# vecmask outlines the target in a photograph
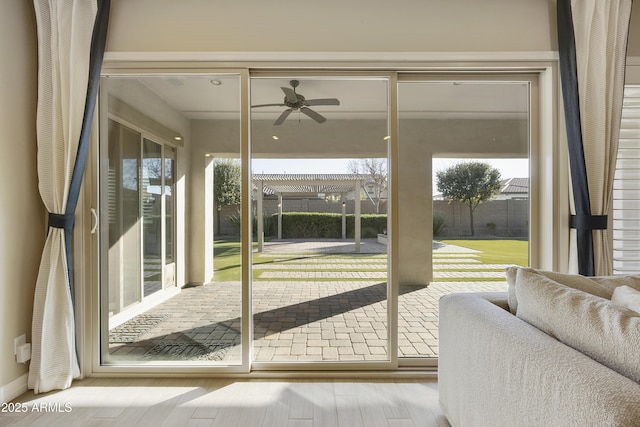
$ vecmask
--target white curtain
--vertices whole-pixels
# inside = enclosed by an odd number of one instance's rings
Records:
[[[579,102],[584,153],[588,181],[592,215],[610,215],[614,174],[617,154],[624,85],[627,40],[632,0],[572,0],[571,5],[574,28]],[[612,264],[610,242],[611,232],[607,230],[593,230],[595,275],[612,275]],[[571,272],[577,272],[575,231],[571,233]]]
[[[97,8],[96,0],[34,0],[38,35],[38,84],[37,129],[39,190],[44,204],[50,213],[64,214],[82,125],[87,93],[91,40]],[[50,227],[43,252],[35,290],[32,325],[32,359],[29,372],[28,387],[38,393],[67,388],[80,373],[76,354],[74,314],[69,287],[65,249],[64,229]]]

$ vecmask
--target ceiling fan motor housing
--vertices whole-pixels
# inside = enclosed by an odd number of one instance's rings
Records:
[[[284,98],[284,104],[288,107],[297,110],[305,106],[305,97],[295,92],[296,88],[300,85],[298,80],[292,80],[289,82],[297,99],[295,101],[286,96]]]
[[[305,97],[301,95],[296,93],[297,100],[296,101],[292,101],[292,100],[285,96],[284,99],[283,103],[288,107],[294,109],[299,109],[305,106]]]

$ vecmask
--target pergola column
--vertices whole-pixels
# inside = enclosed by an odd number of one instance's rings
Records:
[[[257,228],[258,252],[263,252],[264,242],[264,235],[263,212],[263,199],[264,185],[263,181],[257,181]]]
[[[355,191],[355,198],[354,196],[355,204],[355,248],[355,252],[360,252],[361,234],[361,203],[360,199],[361,189],[361,182],[356,180]]]
[[[346,239],[346,204],[345,193],[341,193],[342,211],[342,239]]]
[[[283,200],[282,193],[278,193],[278,232],[277,237],[278,235],[278,240],[282,240],[282,220],[283,204]]]

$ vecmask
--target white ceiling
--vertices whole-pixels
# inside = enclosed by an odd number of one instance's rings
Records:
[[[527,116],[529,101],[527,83],[464,81],[444,81],[400,84],[398,93],[400,118],[419,118],[428,117],[451,118],[522,118]],[[203,76],[183,76],[141,77],[137,79],[189,119],[238,119],[240,108],[240,80],[238,75],[207,75]],[[312,108],[329,119],[382,118],[387,116],[388,94],[387,81],[380,79],[296,78],[301,82],[296,91],[308,99],[323,98],[339,98],[340,106],[317,106]],[[250,88],[252,105],[283,102],[284,94],[280,87],[290,87],[289,82],[292,78],[252,78]],[[275,120],[286,107],[265,107],[252,109],[252,119]],[[211,84],[211,80],[220,81],[220,85]],[[301,120],[311,120],[301,114]]]

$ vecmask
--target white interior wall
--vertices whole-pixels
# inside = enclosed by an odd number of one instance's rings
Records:
[[[316,1],[284,0],[272,1],[250,0],[231,2],[192,0],[113,0],[110,31],[107,47],[109,51],[243,52],[247,51],[356,52],[473,52],[500,51],[529,52],[554,50],[557,44],[555,30],[555,5],[551,2],[536,0],[480,0],[398,0],[391,2],[387,0],[353,1],[334,0]]]
[[[275,51],[348,52],[376,52],[529,52],[557,50],[555,2],[534,0],[488,0],[481,2],[470,0],[439,1],[400,0],[393,2],[377,0],[365,3],[335,0],[321,2],[279,1],[207,2],[200,0],[113,0],[107,51],[144,52],[170,51],[185,52],[211,51],[218,52]],[[46,216],[37,192],[35,130],[37,54],[35,21],[32,3],[22,0],[5,0],[0,18],[0,103],[0,143],[6,155],[0,157],[1,193],[0,229],[5,233],[0,243],[0,386],[5,386],[27,372],[25,366],[14,363],[12,347],[14,335],[30,331],[34,284],[44,237]],[[633,8],[628,53],[631,58],[627,81],[640,84],[640,30],[640,8]]]
[[[0,144],[2,152],[0,163],[0,237],[0,402],[7,402],[15,388],[16,381],[24,376],[24,388],[29,365],[16,363],[13,353],[13,341],[16,336],[26,334],[29,342],[31,338],[31,321],[35,283],[47,229],[45,211],[39,195],[36,168],[36,133],[35,129],[37,90],[37,59],[35,17],[32,4],[19,0],[3,1],[0,19]]]

